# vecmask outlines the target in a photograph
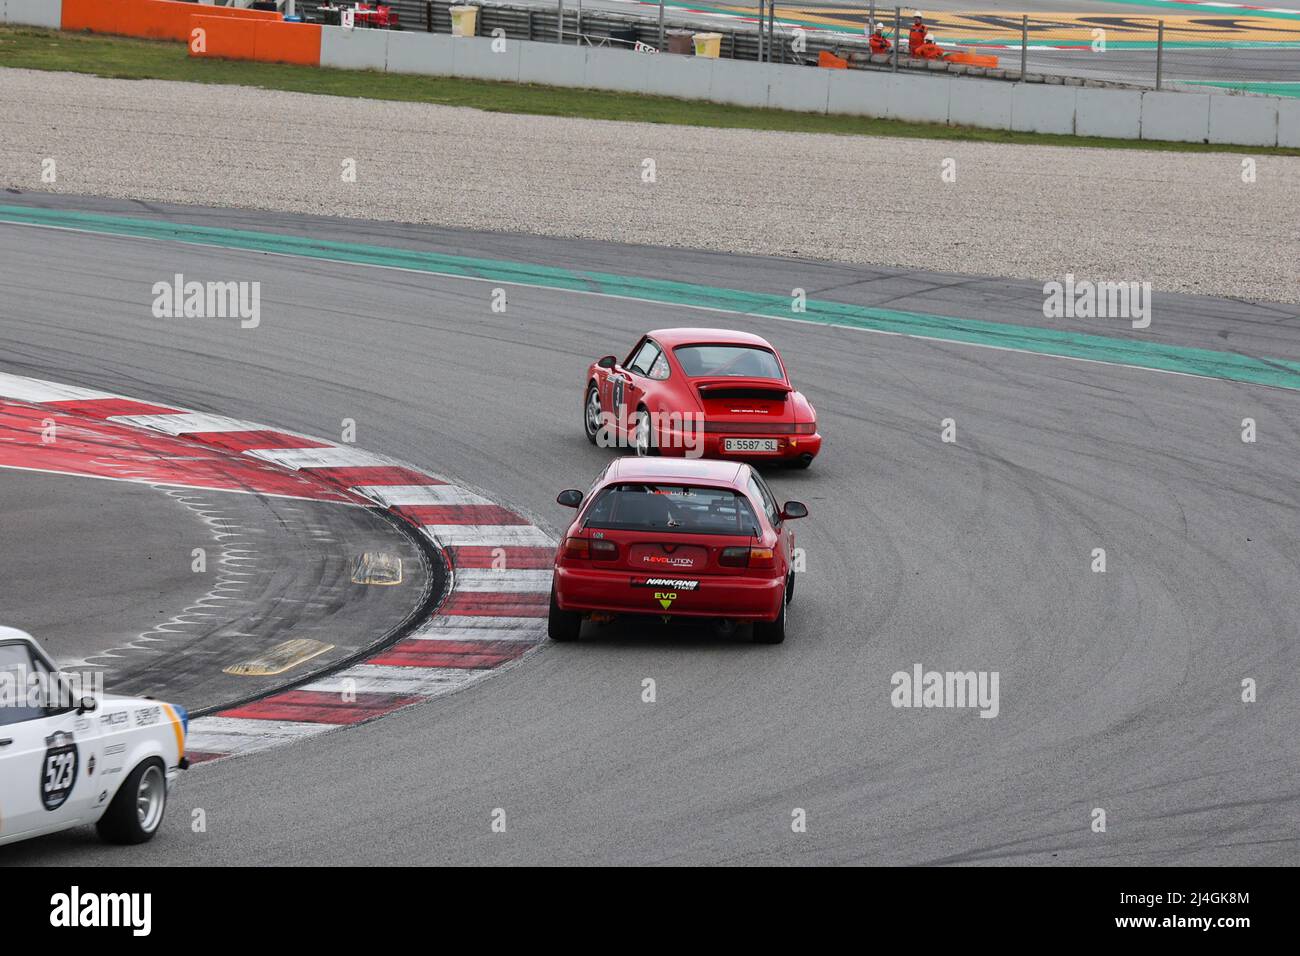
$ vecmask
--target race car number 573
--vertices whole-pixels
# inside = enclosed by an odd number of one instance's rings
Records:
[[[45,756],[41,785],[41,793],[43,804],[46,810],[55,810],[67,800],[77,776],[78,762],[78,753],[74,739],[69,733],[57,732],[46,739],[47,750]]]

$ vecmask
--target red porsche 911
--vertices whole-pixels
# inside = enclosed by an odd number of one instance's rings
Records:
[[[780,644],[786,636],[786,608],[794,593],[792,520],[809,514],[805,505],[791,500],[780,507],[762,478],[748,463],[667,458],[625,458],[612,461],[586,494],[568,489],[557,496],[558,504],[579,509],[556,554],[547,631],[554,641],[577,640],[584,617],[604,622],[621,615],[654,615],[669,620],[679,617],[713,619],[728,625],[752,621],[755,642]]]
[[[604,447],[632,447],[640,455],[663,455],[786,462],[797,467],[808,468],[822,446],[814,408],[805,396],[792,387],[779,354],[765,339],[748,333],[710,329],[683,328],[652,331],[641,338],[621,364],[610,354],[589,366],[584,390],[584,426],[589,440]]]

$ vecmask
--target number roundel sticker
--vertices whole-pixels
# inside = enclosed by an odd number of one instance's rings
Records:
[[[44,808],[48,811],[56,810],[66,802],[75,784],[79,760],[79,753],[72,734],[61,731],[46,738],[47,748],[42,766],[41,785],[41,795]]]

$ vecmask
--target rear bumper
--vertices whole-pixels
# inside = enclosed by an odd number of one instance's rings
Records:
[[[648,575],[636,575],[626,571],[607,571],[584,567],[556,567],[554,577],[557,603],[563,611],[584,613],[637,614],[680,617],[713,618],[754,621],[773,621],[779,613],[785,593],[785,582],[782,577],[764,578],[716,575],[682,579],[700,582],[693,590],[665,585],[633,586],[633,581],[645,581]]]
[[[821,449],[822,437],[819,433],[799,435],[707,433],[703,435],[702,450],[696,446],[700,436],[669,432],[663,436],[660,453],[665,455],[751,461],[785,461],[815,458]],[[742,452],[725,450],[724,440],[729,438],[748,439],[772,439],[777,441],[777,452]]]

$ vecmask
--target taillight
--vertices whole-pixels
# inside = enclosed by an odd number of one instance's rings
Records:
[[[723,549],[719,557],[719,566],[732,567],[770,568],[775,566],[775,558],[773,549],[760,547],[728,547]]]
[[[794,432],[796,434],[814,434],[816,431],[816,422],[810,422],[808,423],[799,423],[795,425]]]
[[[617,544],[611,541],[598,539],[590,539],[579,537],[570,537],[565,540],[563,547],[563,557],[575,559],[611,560],[617,559],[619,553]]]
[[[749,553],[750,549],[747,547],[728,547],[723,549],[719,557],[719,565],[726,567],[748,567]]]

